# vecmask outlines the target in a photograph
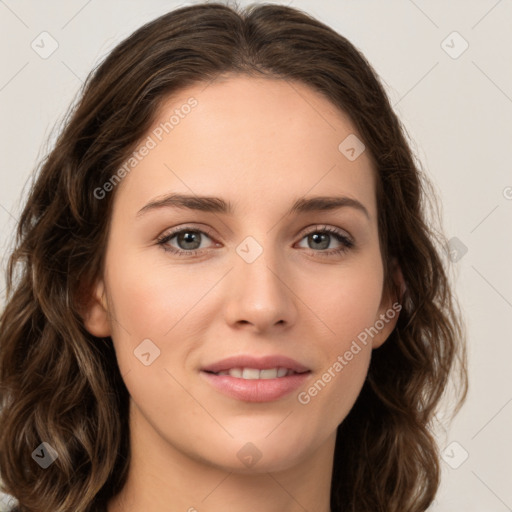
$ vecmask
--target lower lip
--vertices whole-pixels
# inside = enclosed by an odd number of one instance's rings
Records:
[[[202,371],[201,373],[214,388],[227,395],[236,399],[251,402],[266,402],[276,400],[285,396],[302,386],[309,377],[311,372],[299,374],[294,374],[289,376],[271,379],[246,379],[238,378],[227,375],[218,375]]]

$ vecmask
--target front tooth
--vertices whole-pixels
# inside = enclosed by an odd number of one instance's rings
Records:
[[[263,379],[269,379],[285,377],[294,373],[293,371],[283,367],[260,370],[256,369],[248,368],[242,368],[234,368],[224,371],[218,372],[218,375],[229,375],[233,377],[246,379],[250,380]]]
[[[260,370],[256,369],[246,368],[244,368],[242,374],[242,378],[247,379],[258,379],[260,374]]]
[[[277,371],[277,377],[283,377],[288,374],[288,370],[289,369],[280,367]]]
[[[275,369],[265,369],[260,371],[260,378],[263,379],[271,379],[275,378],[279,376],[278,369],[274,368]]]
[[[228,373],[230,376],[238,378],[242,378],[242,368],[233,368],[229,370]]]

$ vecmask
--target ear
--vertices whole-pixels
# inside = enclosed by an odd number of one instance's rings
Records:
[[[86,330],[91,334],[97,337],[106,337],[111,336],[111,329],[109,319],[108,307],[106,298],[104,282],[100,279],[95,284],[92,290],[85,294],[80,313],[82,317]]]
[[[378,348],[386,341],[395,327],[398,320],[400,310],[403,308],[401,302],[406,286],[401,269],[395,257],[392,257],[392,280],[400,291],[400,297],[396,297],[388,288],[383,291],[382,298],[373,328],[378,332],[372,339],[372,348]]]

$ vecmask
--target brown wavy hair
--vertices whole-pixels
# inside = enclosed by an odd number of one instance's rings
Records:
[[[243,10],[216,2],[178,8],[146,24],[120,43],[88,76],[50,153],[40,162],[20,218],[6,271],[7,299],[0,321],[0,472],[4,491],[18,500],[17,512],[85,512],[106,509],[106,503],[124,486],[130,461],[128,410],[129,396],[119,371],[110,338],[97,338],[86,332],[80,311],[94,282],[102,273],[114,192],[99,201],[93,191],[109,181],[151,127],[160,106],[173,93],[193,84],[210,82],[227,72],[304,83],[351,117],[376,169],[379,236],[385,273],[385,286],[401,299],[402,309],[395,329],[381,348],[374,350],[367,378],[352,410],[338,428],[331,492],[332,512],[422,512],[433,502],[440,480],[439,452],[432,429],[447,383],[455,383],[456,394],[449,405],[455,415],[467,395],[465,330],[458,302],[451,289],[445,239],[428,215],[440,211],[430,207],[436,193],[406,141],[406,132],[390,104],[379,78],[364,56],[348,40],[305,12],[281,5],[253,4]],[[54,448],[59,456],[46,470],[36,464],[33,453],[44,440]],[[400,265],[406,286],[403,297],[391,277],[393,257]]]

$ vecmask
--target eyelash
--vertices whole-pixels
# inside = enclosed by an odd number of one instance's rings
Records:
[[[322,257],[329,257],[339,255],[347,252],[354,247],[354,243],[349,238],[342,234],[337,229],[327,226],[316,226],[315,229],[303,234],[301,240],[309,235],[317,233],[333,235],[337,241],[341,243],[341,247],[336,249],[315,251],[316,250],[309,250],[318,254]],[[196,257],[198,253],[211,250],[212,249],[204,249],[185,250],[168,247],[167,243],[178,234],[185,232],[191,232],[204,234],[213,239],[213,235],[207,230],[201,230],[191,227],[183,227],[163,235],[157,239],[157,245],[161,246],[163,250],[181,257]]]

